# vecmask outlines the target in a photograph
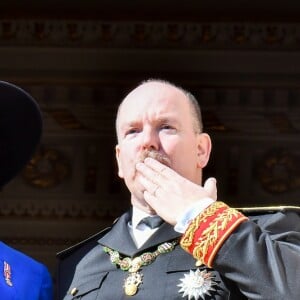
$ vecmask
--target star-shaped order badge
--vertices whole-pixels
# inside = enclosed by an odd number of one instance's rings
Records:
[[[194,300],[205,299],[205,295],[211,295],[210,292],[215,290],[214,286],[217,284],[214,280],[215,279],[214,275],[210,272],[205,271],[207,270],[200,271],[198,268],[196,271],[190,270],[189,274],[184,274],[184,278],[180,279],[181,283],[176,286],[180,287],[179,293],[183,293],[182,297],[188,297],[188,300]]]

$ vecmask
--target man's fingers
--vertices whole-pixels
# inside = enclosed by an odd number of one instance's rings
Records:
[[[169,167],[154,159],[149,157],[147,157],[144,162],[144,164],[152,169],[156,172],[166,177],[176,176],[176,172],[175,172]]]
[[[212,177],[211,177],[207,179],[204,184],[204,189],[208,192],[210,197],[215,200],[217,200],[217,192],[216,179]]]

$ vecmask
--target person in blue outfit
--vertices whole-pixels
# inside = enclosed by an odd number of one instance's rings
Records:
[[[0,81],[0,189],[18,174],[30,159],[39,143],[42,131],[42,120],[41,113],[37,104],[30,95],[20,88],[8,82]],[[46,267],[42,264],[1,242],[0,243],[0,299],[7,300],[53,300],[53,295],[52,279]]]

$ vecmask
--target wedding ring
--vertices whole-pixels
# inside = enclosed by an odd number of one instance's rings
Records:
[[[156,193],[159,188],[159,186],[156,186],[156,187],[152,194],[155,196],[156,196]]]

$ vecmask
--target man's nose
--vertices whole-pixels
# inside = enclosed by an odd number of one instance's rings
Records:
[[[142,148],[145,149],[153,149],[158,150],[159,148],[159,138],[157,133],[153,130],[146,130],[143,132],[142,141]]]

